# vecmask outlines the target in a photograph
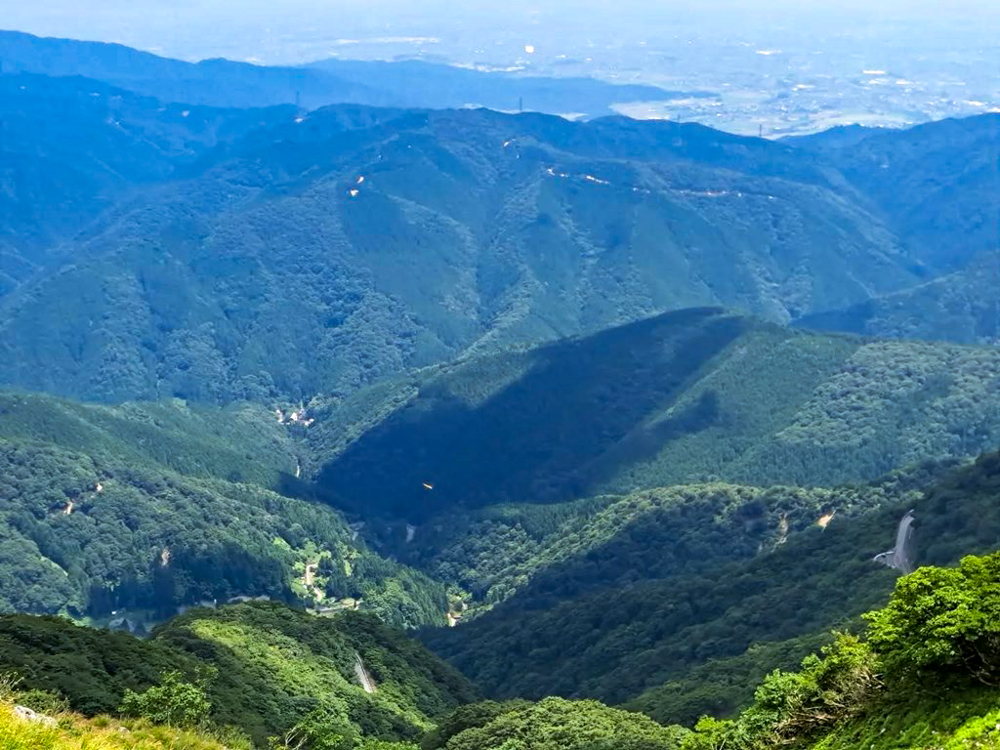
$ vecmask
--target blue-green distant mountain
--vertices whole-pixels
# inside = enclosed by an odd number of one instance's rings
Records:
[[[916,338],[928,340],[946,340],[969,344],[1000,342],[1000,248],[995,252],[988,250],[959,270],[937,277],[911,288],[887,295],[879,296],[843,309],[807,315],[797,321],[799,325],[814,329],[851,332],[885,338]]]
[[[3,166],[3,188],[0,192],[0,294],[10,290],[39,267],[59,258],[58,248],[106,209],[133,196],[136,189],[170,177],[178,166],[192,161],[211,147],[293,113],[292,107],[282,115],[282,108],[238,110],[166,104],[91,80],[20,74],[0,76],[0,159]]]
[[[837,129],[813,136],[789,139],[790,144],[824,155],[864,195],[878,208],[911,255],[931,270],[956,271],[982,252],[996,252],[1000,239],[1000,209],[995,198],[1000,192],[1000,115],[986,115],[928,123],[906,130],[864,129]]]
[[[991,115],[929,123],[905,131],[859,128],[840,128],[809,137],[786,139],[787,143],[821,156],[846,177],[875,216],[879,217],[895,235],[923,281],[912,288],[873,298],[842,309],[804,316],[801,325],[887,337],[950,340],[969,344],[1000,341],[1000,208],[1000,115]]]
[[[0,382],[91,399],[113,400],[175,396],[210,402],[347,392],[387,375],[453,358],[467,352],[551,340],[686,307],[712,304],[746,310],[778,322],[855,303],[912,285],[914,277],[892,234],[853,199],[850,187],[820,161],[783,144],[729,135],[700,126],[609,118],[579,124],[546,115],[506,115],[488,111],[399,111],[340,106],[298,116],[287,110],[269,110],[279,122],[222,143],[109,209],[69,249],[73,262],[44,268],[0,303]]]
[[[645,85],[618,85],[587,78],[551,78],[476,71],[422,61],[378,62],[329,60],[302,67],[269,67],[220,59],[192,63],[165,58],[119,45],[39,37],[14,31],[0,31],[0,61],[5,72],[28,72],[56,76],[84,76],[167,102],[224,107],[252,107],[295,104],[310,110],[331,104],[349,103],[388,107],[451,108],[473,105],[515,112],[522,104],[525,110],[595,116],[609,114],[614,103],[666,99],[679,96],[708,96],[698,92],[672,92]]]

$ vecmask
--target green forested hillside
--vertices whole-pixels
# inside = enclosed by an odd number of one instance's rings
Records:
[[[0,394],[0,521],[4,532],[0,547],[0,611],[60,612],[104,618],[117,609],[134,622],[170,614],[180,605],[245,596],[265,596],[335,606],[362,606],[405,628],[444,622],[448,604],[444,586],[368,550],[340,514],[328,506],[275,493],[295,473],[298,449],[274,415],[259,406],[199,407],[178,402],[109,406],[81,404],[43,395],[7,392]]]
[[[242,605],[216,610],[194,610],[167,623],[154,633],[154,643],[170,646],[204,660],[220,670],[213,691],[231,702],[224,710],[219,700],[219,721],[249,729],[254,736],[261,737],[287,730],[305,715],[323,708],[338,721],[355,725],[362,734],[390,739],[413,739],[432,726],[433,720],[460,704],[474,700],[478,694],[466,679],[418,644],[369,615],[347,612],[326,619],[276,605]],[[355,671],[359,657],[374,691],[368,694]]]
[[[268,488],[278,487],[282,474],[295,474],[297,457],[302,451],[274,413],[262,406],[246,403],[221,408],[175,400],[160,402],[134,402],[111,406],[83,403],[42,394],[7,390],[0,392],[0,438],[10,442],[33,445],[49,445],[88,455],[104,463],[165,468],[187,475],[253,483]]]
[[[966,343],[996,343],[1000,321],[1000,264],[996,250],[1000,241],[1000,221],[995,200],[1000,184],[997,156],[1000,145],[999,117],[994,114],[934,122],[903,131],[859,128],[834,130],[804,138],[785,141],[825,160],[848,180],[875,214],[895,233],[922,281],[909,289],[883,295],[843,308],[802,317],[801,325],[884,337],[948,340]]]
[[[478,696],[468,681],[416,643],[367,614],[343,613],[332,618],[318,617],[275,604],[245,604],[216,610],[194,610],[159,628],[149,640],[77,627],[61,619],[20,616],[0,617],[0,670],[20,676],[22,689],[55,691],[67,698],[71,707],[86,714],[117,713],[127,690],[140,692],[160,682],[165,673],[178,670],[185,679],[202,682],[212,707],[211,719],[219,725],[236,727],[250,735],[260,747],[267,747],[267,737],[281,736],[311,717],[348,735],[400,740],[417,738],[432,725],[432,720]],[[375,690],[367,693],[355,671],[359,658]]]
[[[947,340],[970,344],[995,344],[1000,337],[1000,254],[994,251],[985,253],[963,268],[901,292],[874,298],[845,309],[805,316],[797,322],[803,327],[835,331],[845,331],[885,338],[939,340]]]
[[[999,746],[1000,697],[994,678],[1000,668],[995,649],[1000,555],[965,557],[957,567],[925,567],[897,581],[884,607],[864,614],[864,635],[835,631],[796,667],[772,671],[758,680],[749,705],[732,719],[702,718],[690,728],[659,725],[648,717],[585,700],[481,701],[466,681],[422,648],[369,617],[348,613],[327,620],[275,605],[242,605],[218,611],[195,611],[160,628],[151,641],[77,627],[59,619],[18,616],[0,618],[0,742],[13,750],[161,750],[168,748],[248,750],[252,747],[334,748],[338,750],[416,750],[459,750],[770,750],[776,746],[804,750],[990,750]],[[87,718],[65,711],[69,706],[89,716],[101,710],[124,716]]]
[[[1000,668],[994,649],[1000,555],[965,557],[957,567],[925,567],[898,580],[883,606],[863,615],[864,635],[833,632],[798,667],[771,671],[759,680],[747,707],[731,719],[702,718],[689,729],[586,700],[481,701],[469,683],[422,648],[368,616],[346,613],[329,620],[271,604],[194,611],[160,628],[149,641],[74,626],[60,619],[19,616],[0,617],[0,739],[14,749],[157,748],[169,734],[178,748],[298,747],[377,750],[422,750],[766,750],[779,746],[805,750],[918,750],[998,747],[997,722],[1000,700],[994,678]],[[87,719],[63,712],[68,706],[90,716],[102,710],[140,718],[119,723],[106,718]],[[15,704],[32,706],[55,717],[50,723],[30,722]],[[145,744],[109,744],[100,731],[111,726],[119,738]],[[161,727],[149,722],[154,716],[174,716]],[[25,737],[45,738],[45,745],[25,744]],[[979,472],[966,469],[965,484]],[[986,484],[996,490],[996,474]]]
[[[344,392],[407,369],[452,359],[462,352],[550,340],[686,306],[724,304],[780,321],[847,305],[909,285],[913,278],[893,236],[853,198],[843,179],[807,154],[780,144],[728,135],[697,126],[609,118],[581,124],[539,115],[512,116],[486,111],[420,112],[336,107],[320,110],[216,149],[178,179],[143,192],[74,244],[75,263],[41,272],[0,304],[0,382],[106,401],[176,396],[205,401],[260,400],[275,392],[292,399]]]
[[[646,516],[633,527],[626,527],[600,549],[585,549],[544,570],[507,601],[469,623],[449,631],[428,632],[425,640],[493,695],[593,697],[615,703],[624,702],[653,687],[669,683],[634,703],[665,721],[693,721],[700,712],[730,709],[748,697],[746,683],[729,681],[722,675],[752,676],[801,655],[815,643],[808,638],[883,603],[897,575],[872,561],[874,555],[892,547],[897,523],[905,511],[914,509],[918,522],[916,549],[919,564],[951,564],[967,553],[991,551],[1000,545],[1000,527],[995,500],[1000,474],[1000,455],[990,454],[971,466],[948,473],[921,496],[908,493],[914,479],[901,476],[895,485],[903,494],[880,501],[871,491],[860,490],[855,496],[872,500],[871,509],[842,512],[817,525],[815,512],[785,517],[790,532],[783,543],[775,544],[775,531],[765,528],[759,553],[725,560],[725,550],[750,541],[731,526],[709,526],[694,513],[696,506],[678,505],[677,516],[690,514],[691,530],[670,537],[690,559],[657,567],[657,553],[665,556],[667,544],[656,531],[670,529],[669,516]],[[741,518],[767,523],[767,509],[748,503],[734,508],[731,524]],[[704,690],[697,694],[681,694],[677,687],[692,683],[695,676]],[[722,554],[719,564],[701,562]],[[708,502],[727,495],[705,494]],[[770,497],[792,505],[778,493]],[[593,579],[608,570],[608,579]],[[624,566],[615,574],[614,561]]]
[[[887,606],[864,616],[868,626],[867,641],[842,632],[819,654],[807,658],[798,672],[773,671],[757,687],[752,704],[733,721],[701,720],[696,733],[685,740],[685,750],[763,750],[778,747],[850,750],[997,748],[1000,744],[1000,698],[994,678],[997,671],[996,650],[997,584],[1000,579],[1000,557],[995,554],[984,557],[965,557],[957,568],[923,568],[899,581]]]
[[[1000,445],[999,351],[910,342],[884,342],[797,332],[704,308],[679,312],[532,350],[464,360],[446,368],[433,368],[316,409],[317,423],[307,436],[316,455],[333,455],[318,479],[336,501],[372,514],[394,515],[416,523],[458,506],[549,502],[699,481],[824,486],[876,478],[902,466],[941,456],[969,456]]]
[[[901,576],[874,559],[893,545],[904,513],[916,517],[910,560],[939,567],[1000,547],[1000,362],[995,227],[997,117],[950,121],[898,133],[847,130],[787,143],[732,136],[698,126],[611,117],[587,122],[477,110],[375,109],[346,103],[312,112],[290,107],[238,110],[165,103],[91,80],[4,72],[0,82],[0,377],[0,401],[0,747],[13,724],[12,701],[173,724],[157,701],[188,696],[187,726],[278,750],[488,750],[829,750],[985,747],[996,740],[996,557]],[[278,72],[219,62],[191,65],[136,54],[134,89],[221,95],[285,98],[297,83],[376,96],[339,65]],[[20,59],[53,73],[80,54],[112,81],[114,49],[0,35],[0,43],[65,53]],[[397,90],[438,69],[374,65]],[[135,630],[148,640],[81,629],[73,621]],[[51,729],[100,728],[104,719],[71,717]],[[388,626],[415,629],[438,656]],[[829,629],[868,630],[868,642]]]
[[[789,539],[810,528],[918,499],[921,491],[949,470],[949,464],[930,463],[898,473],[879,483],[834,488],[760,487],[727,484],[679,485],[618,496],[606,496],[552,505],[497,505],[464,514],[451,512],[422,527],[409,544],[394,538],[400,558],[441,580],[454,581],[471,594],[472,615],[478,614],[477,605],[493,606],[525,590],[517,602],[527,608],[526,598],[540,604],[611,588],[623,588],[640,581],[696,574],[735,560],[746,560],[787,543]]]
[[[136,185],[147,185],[170,176],[179,165],[187,164],[210,147],[253,129],[292,115],[295,110],[227,110],[180,105],[161,106],[161,102],[80,78],[50,78],[43,75],[0,75],[0,120],[3,124],[0,152],[4,167],[3,189],[0,193],[0,295],[7,292],[26,279],[42,264],[64,256],[53,247],[71,238],[106,209],[131,196]]]
[[[210,402],[341,395],[385,377],[467,354],[547,341],[690,306],[721,305],[780,322],[796,320],[869,333],[989,341],[996,322],[991,265],[968,265],[996,248],[989,154],[995,144],[994,117],[931,124],[908,131],[777,143],[733,136],[694,125],[609,118],[576,123],[553,117],[477,111],[373,110],[347,104],[307,113],[289,107],[237,110],[160,102],[85,79],[6,73],[1,79],[7,170],[0,211],[0,382],[106,402],[176,396]],[[123,50],[96,47],[86,52],[35,54],[30,69],[105,62]],[[157,80],[189,80],[157,57],[137,55]],[[218,88],[228,74],[216,64],[184,65]],[[43,43],[14,35],[13,46]]]
[[[929,271],[940,270],[955,271],[983,252],[995,253],[998,239],[998,216],[995,198],[1000,185],[997,157],[1000,146],[1000,115],[989,114],[963,119],[950,119],[923,124],[907,130],[877,129],[862,130],[850,138],[836,131],[788,141],[810,152],[820,154],[839,170],[876,209],[876,214],[885,218],[913,259]]]
[[[679,750],[690,733],[680,726],[662,727],[643,715],[610,708],[594,701],[568,701],[557,698],[548,698],[534,704],[518,700],[505,703],[485,702],[459,708],[444,719],[440,729],[427,735],[421,744],[422,750],[501,750],[518,747],[535,750]]]

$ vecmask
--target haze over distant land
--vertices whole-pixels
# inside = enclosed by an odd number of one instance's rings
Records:
[[[1000,9],[983,0],[943,3],[922,1],[793,3],[785,0],[693,2],[634,0],[612,5],[594,0],[570,3],[553,0],[474,3],[335,0],[291,0],[282,3],[221,1],[97,0],[85,6],[66,0],[26,3],[21,0],[0,0],[3,27],[44,35],[118,42],[186,60],[219,57],[269,64],[297,64],[333,57],[344,59],[418,59],[540,75],[586,75],[617,82],[654,84],[669,90],[717,92],[717,98],[641,102],[619,108],[629,116],[697,121],[734,132],[773,135],[810,132],[845,123],[896,126],[990,111],[1000,107],[1000,87],[996,67]]]

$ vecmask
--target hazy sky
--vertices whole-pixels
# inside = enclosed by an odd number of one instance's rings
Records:
[[[885,35],[914,34],[916,45],[921,34],[933,35],[942,27],[984,36],[995,31],[1000,13],[996,0],[695,0],[469,0],[246,0],[0,0],[0,26],[39,34],[114,41],[187,58],[226,56],[244,59],[267,57],[266,62],[299,62],[322,41],[384,36],[432,36],[443,40],[443,50],[489,44],[495,35],[535,33],[563,46],[590,41],[591,37],[629,42],[632,38],[679,29],[708,36],[752,31],[763,34],[771,30],[859,34],[870,28],[873,39]]]

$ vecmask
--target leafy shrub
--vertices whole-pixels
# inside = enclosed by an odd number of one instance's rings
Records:
[[[756,690],[753,704],[734,721],[720,721],[706,717],[696,726],[696,737],[688,741],[685,750],[709,750],[715,748],[729,748],[733,750],[767,750],[813,736],[859,714],[882,685],[876,670],[876,659],[870,648],[858,638],[849,634],[837,633],[833,643],[823,648],[820,655],[810,655],[803,662],[801,671],[794,673],[775,671],[768,675]]]
[[[48,715],[63,713],[70,710],[70,705],[68,699],[57,692],[37,689],[33,689],[17,694],[17,703],[27,707],[37,712]]]
[[[281,737],[271,738],[271,750],[353,750],[358,740],[357,731],[336,712],[325,706],[321,706],[306,716],[294,727]]]
[[[958,568],[923,568],[899,581],[887,607],[866,616],[870,624],[869,641],[880,654],[890,674],[901,679],[912,678],[926,671],[965,674],[984,684],[994,686],[1000,684],[1000,553],[982,557],[965,557]]]
[[[160,685],[150,687],[141,694],[127,689],[119,711],[124,715],[147,719],[155,723],[172,726],[189,727],[199,726],[207,722],[211,706],[206,694],[203,684],[195,684],[185,681],[180,673],[175,670],[164,673]]]

